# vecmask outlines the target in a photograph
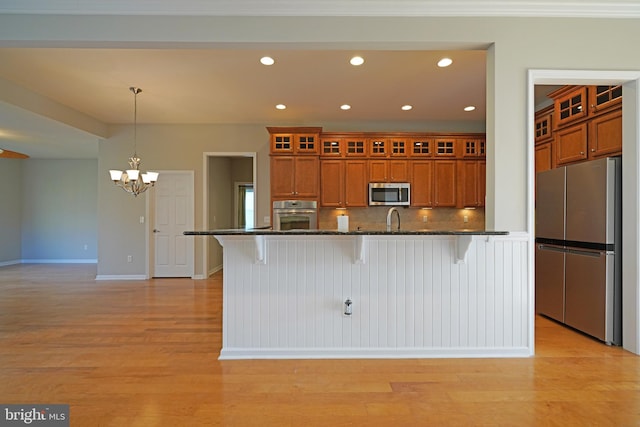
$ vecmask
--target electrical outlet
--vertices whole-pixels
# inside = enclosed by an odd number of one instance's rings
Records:
[[[466,215],[463,216],[463,221],[464,223],[468,223],[468,216]]]
[[[144,216],[140,216],[139,218],[139,222],[140,224],[144,224],[145,220],[145,217]]]
[[[428,216],[425,215],[422,217],[423,223],[427,223],[428,221]]]
[[[132,255],[128,255],[127,258],[127,262],[130,263],[132,262]]]
[[[263,222],[266,226],[266,224],[270,224],[270,216],[264,216],[263,218]]]
[[[83,248],[86,252],[88,250],[88,246],[86,243]]]

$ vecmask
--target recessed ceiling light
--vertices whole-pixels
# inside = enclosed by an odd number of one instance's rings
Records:
[[[350,64],[355,66],[359,66],[363,64],[364,63],[364,59],[362,57],[358,56],[355,56],[350,59]]]
[[[276,61],[272,58],[268,56],[267,56],[260,58],[260,62],[264,65],[268,65],[266,66],[273,65],[275,62]]]
[[[451,65],[453,61],[452,59],[448,58],[442,58],[442,59],[438,61],[437,65],[439,66],[437,67],[447,67]]]
[[[464,107],[464,111],[470,112],[468,111],[473,111],[477,108],[475,106],[471,105],[469,106]]]
[[[407,111],[411,110],[413,108],[412,105],[403,105],[401,108],[402,110]]]
[[[276,109],[283,110],[287,108],[286,105],[282,104],[277,104],[276,107]]]
[[[347,104],[344,104],[339,107],[343,110],[347,110],[351,109],[351,106]]]

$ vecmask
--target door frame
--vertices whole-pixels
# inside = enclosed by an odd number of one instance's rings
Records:
[[[254,196],[257,200],[258,195],[257,172],[257,152],[203,152],[203,180],[202,185],[203,189],[202,200],[202,225],[204,230],[209,230],[209,209],[208,211],[209,189],[208,185],[209,179],[209,163],[208,161],[210,157],[244,157],[252,159],[252,168]],[[197,276],[197,278],[206,279],[209,273],[208,250],[208,240],[212,236],[206,236],[200,240],[202,255],[202,274]],[[254,213],[254,222],[256,224],[257,208]]]
[[[152,232],[155,219],[156,198],[155,191],[150,191],[145,199],[145,213],[146,217],[145,222],[145,239],[146,255],[145,263],[146,267],[145,272],[146,279],[153,277],[155,264],[154,260],[155,252],[155,241],[153,237],[154,233]],[[189,179],[191,195],[191,202],[192,222],[195,226],[195,170],[155,170],[161,175],[164,173],[180,174],[189,175]],[[193,255],[191,258],[191,264],[190,268],[191,274],[191,278],[195,279],[195,238],[193,243]]]
[[[640,354],[640,269],[637,264],[640,254],[640,228],[638,224],[640,217],[640,148],[637,144],[640,140],[640,71],[549,70],[530,69],[528,73],[527,101],[527,228],[529,236],[529,328],[530,349],[534,347],[535,305],[535,277],[534,273],[535,223],[534,198],[535,170],[535,106],[534,85],[539,84],[562,85],[602,85],[623,84],[623,154],[622,158],[623,170],[623,246],[622,291],[624,296],[622,312],[623,336],[623,348],[635,354]]]

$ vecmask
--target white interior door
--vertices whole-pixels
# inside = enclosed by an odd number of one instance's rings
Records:
[[[193,230],[194,218],[194,177],[191,171],[165,171],[160,174],[155,186],[154,245],[154,277],[189,277],[193,276],[194,252],[193,237],[182,235],[185,230]]]

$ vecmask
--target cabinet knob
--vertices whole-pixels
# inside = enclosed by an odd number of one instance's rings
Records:
[[[591,152],[595,152],[596,150],[597,149],[593,148],[592,147]]]
[[[584,155],[585,154],[583,150],[582,152],[581,150],[580,155]]]

